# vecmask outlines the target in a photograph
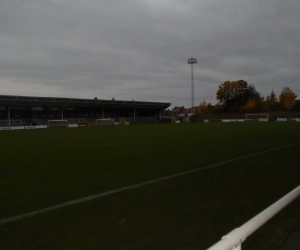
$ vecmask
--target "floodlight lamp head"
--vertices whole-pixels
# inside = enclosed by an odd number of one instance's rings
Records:
[[[193,64],[197,63],[197,59],[192,57],[193,58],[188,59],[188,64]]]

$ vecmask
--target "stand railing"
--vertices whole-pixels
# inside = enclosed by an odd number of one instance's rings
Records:
[[[299,196],[300,196],[300,186],[299,186],[293,190],[289,193],[260,213],[251,219],[240,227],[235,229],[226,235],[222,237],[222,239],[218,242],[209,248],[207,250],[241,250],[241,245],[246,239],[249,236],[259,228],[280,211]]]

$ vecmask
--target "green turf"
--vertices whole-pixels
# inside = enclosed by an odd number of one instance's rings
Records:
[[[57,129],[22,131],[1,131],[0,201],[0,220],[9,217],[40,209],[78,198],[205,166],[223,161],[300,141],[299,123],[211,123],[209,124],[185,124],[68,129]],[[0,226],[0,245],[5,249],[206,249],[223,235],[243,223],[300,184],[299,154],[300,144],[291,147],[274,151],[184,176],[80,204],[36,216]],[[288,233],[300,224],[299,200],[297,200],[248,239],[242,249],[276,249],[282,242]]]

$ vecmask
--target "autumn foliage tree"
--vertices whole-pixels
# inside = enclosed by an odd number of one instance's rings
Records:
[[[280,103],[284,106],[285,109],[289,111],[290,110],[293,108],[296,102],[297,95],[288,87],[284,87],[280,95],[279,96]]]
[[[241,80],[237,80],[239,81],[227,81],[220,85],[219,84],[218,90],[216,94],[217,99],[222,106],[223,106],[224,110],[237,112],[240,111],[247,105],[248,110],[253,104],[255,101],[255,107],[257,107],[257,105],[261,100],[261,96],[259,92],[257,91],[253,85],[248,85],[247,81]]]
[[[254,111],[255,111],[256,107],[257,104],[255,99],[250,99],[246,104],[243,109],[244,109],[245,112],[250,113]]]
[[[219,102],[215,104],[214,107],[214,111],[217,112],[222,112],[223,111],[223,107]]]
[[[276,109],[277,104],[278,106],[278,99],[274,91],[272,89],[270,96],[267,96],[266,99],[265,103],[266,105],[266,110],[271,111],[275,111]]]
[[[212,111],[212,107],[211,103],[206,103],[205,99],[202,103],[201,101],[198,107],[198,113],[203,114],[207,114],[211,112]]]

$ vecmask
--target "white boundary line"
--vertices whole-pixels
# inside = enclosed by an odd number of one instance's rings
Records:
[[[265,153],[278,150],[300,144],[300,141],[295,143],[290,144],[283,146],[274,148],[246,155],[232,159],[217,163],[200,168],[167,176],[160,178],[125,187],[93,195],[63,203],[46,208],[39,210],[19,215],[12,217],[7,218],[0,221],[0,226],[10,222],[16,221],[25,218],[33,216],[39,214],[51,211],[68,206],[89,201],[92,200],[124,191],[141,187],[162,181],[170,179],[189,174],[197,172],[222,165],[248,158]]]

